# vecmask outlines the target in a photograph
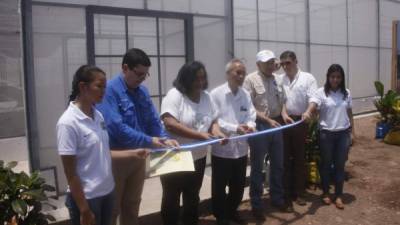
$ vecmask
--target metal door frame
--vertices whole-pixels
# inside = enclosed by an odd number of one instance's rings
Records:
[[[157,55],[148,55],[151,57],[156,57],[158,61],[158,94],[154,95],[154,93],[151,97],[159,97],[159,105],[161,105],[162,90],[160,60],[160,55],[159,24],[159,19],[180,19],[184,21],[185,54],[183,56],[186,62],[194,60],[194,39],[193,16],[192,14],[184,13],[166,12],[162,11],[148,10],[137,9],[121,8],[102,6],[88,5],[86,8],[86,35],[87,57],[88,64],[95,65],[96,63],[95,58],[99,56],[95,54],[95,47],[94,24],[94,14],[124,16],[125,18],[125,32],[126,48],[127,50],[129,45],[128,30],[128,17],[133,16],[154,18],[156,19],[157,45]],[[112,55],[103,57],[113,57]],[[162,55],[165,56],[169,55]]]

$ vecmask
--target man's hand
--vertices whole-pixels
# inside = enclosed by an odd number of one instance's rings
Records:
[[[254,127],[249,127],[248,130],[247,134],[248,133],[252,133],[256,131],[256,128]]]
[[[220,142],[221,145],[226,145],[229,141],[229,139],[227,139],[226,135],[221,132],[220,132],[216,134],[217,138],[222,138],[222,140]]]
[[[170,147],[175,148],[179,148],[180,146],[178,142],[176,140],[172,139],[163,138],[157,137],[152,137],[152,146],[156,148],[166,148]]]
[[[242,135],[243,134],[251,133],[255,131],[253,127],[249,127],[248,125],[244,124],[240,124],[237,128],[237,133]]]
[[[179,149],[180,145],[179,142],[174,139],[166,139],[164,142],[167,146],[172,147],[178,149]]]
[[[291,117],[287,115],[283,115],[282,117],[284,122],[286,123],[284,124],[289,124],[294,123],[294,121]]]
[[[280,127],[282,125],[276,121],[272,119],[269,119],[268,122],[272,128]]]
[[[165,140],[165,138],[156,137],[152,137],[152,147],[157,148],[164,148],[168,147],[165,143],[166,138]]]
[[[236,132],[238,132],[236,133],[243,135],[241,134],[246,134],[248,129],[248,126],[243,124],[240,124],[237,128]]]
[[[310,121],[312,116],[310,112],[307,111],[303,113],[302,116],[302,120],[307,121],[305,122],[309,122]]]

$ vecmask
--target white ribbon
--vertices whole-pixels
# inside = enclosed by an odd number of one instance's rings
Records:
[[[226,139],[230,140],[234,140],[247,138],[256,136],[263,135],[292,127],[293,127],[303,122],[303,120],[302,120],[297,121],[297,122],[273,128],[255,132],[241,135],[233,136],[226,138]],[[214,139],[198,142],[180,145],[179,150],[187,150],[203,146],[214,144],[224,140],[224,138],[216,138],[218,139]],[[176,150],[176,148],[172,147],[167,147],[169,148],[164,148],[152,149],[151,152],[162,152],[172,150]]]

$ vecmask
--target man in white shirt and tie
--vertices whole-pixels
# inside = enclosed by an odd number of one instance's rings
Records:
[[[285,197],[287,202],[291,207],[293,199],[299,205],[307,205],[304,196],[307,176],[306,173],[305,147],[305,143],[308,127],[306,123],[302,123],[294,127],[284,130],[284,179]],[[283,110],[287,112],[282,114],[284,122],[287,124],[296,121],[301,120],[303,114],[307,109],[311,96],[317,89],[317,82],[313,75],[309,73],[300,70],[297,64],[297,58],[295,53],[291,51],[285,51],[280,56],[280,63],[285,73],[282,76],[283,87],[287,98]]]
[[[248,149],[247,139],[240,139],[236,140],[231,140],[225,145],[212,145],[212,205],[213,213],[217,220],[217,225],[228,225],[230,220],[243,225],[244,222],[236,211],[242,199],[244,191],[246,172]],[[251,100],[249,93],[241,87],[244,81],[246,74],[246,70],[244,64],[238,59],[233,59],[226,64],[226,74],[227,82],[215,88],[211,93],[212,100],[215,104],[218,111],[218,124],[227,137],[249,133],[255,131],[255,126],[256,112]],[[226,194],[226,187],[230,188]]]

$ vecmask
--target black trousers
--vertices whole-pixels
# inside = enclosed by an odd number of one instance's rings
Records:
[[[182,194],[183,204],[183,216],[182,220],[184,225],[198,225],[198,216],[199,194],[203,179],[206,161],[206,157],[197,160],[194,162],[195,172],[180,172],[172,173],[160,176],[163,191],[161,207],[161,212],[162,220],[164,225],[177,225],[179,220],[180,208],[180,197]]]
[[[295,198],[304,194],[306,186],[307,174],[305,152],[305,142],[307,134],[308,129],[308,125],[304,122],[296,126],[288,129],[283,130],[284,146],[284,182],[285,196],[287,201],[293,198]],[[296,122],[302,117],[291,116]]]
[[[214,216],[218,219],[229,219],[232,215],[236,213],[237,208],[242,200],[245,184],[246,176],[247,154],[246,156],[236,159],[220,158],[222,157],[212,156],[212,208]],[[226,189],[227,185],[229,189],[228,193],[226,193]]]

